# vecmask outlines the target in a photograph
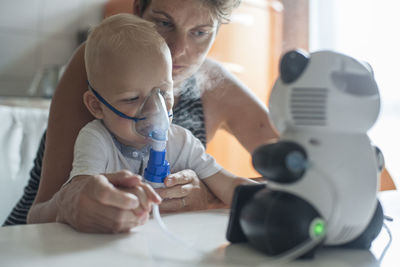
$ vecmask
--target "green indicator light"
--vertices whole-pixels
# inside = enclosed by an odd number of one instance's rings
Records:
[[[322,237],[326,234],[326,224],[324,220],[320,218],[317,218],[313,220],[310,225],[309,232],[312,239],[318,239]]]
[[[314,225],[314,234],[318,236],[324,233],[325,229],[325,225],[322,223],[316,223],[318,224]]]

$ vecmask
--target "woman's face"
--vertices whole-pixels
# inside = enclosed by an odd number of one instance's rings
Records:
[[[155,23],[158,31],[165,39],[171,52],[173,64],[173,76],[174,84],[178,86],[181,82],[195,73],[199,68],[203,62],[215,38],[218,26],[218,21],[212,17],[207,6],[203,5],[201,0],[152,0],[146,9],[143,14],[143,18]]]

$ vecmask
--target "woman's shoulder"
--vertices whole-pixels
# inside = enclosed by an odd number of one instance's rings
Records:
[[[223,64],[211,59],[207,59],[199,70],[200,78],[204,73],[207,77],[199,80],[204,80],[204,86],[199,85],[200,90],[202,90],[202,98],[204,105],[212,112],[218,111],[217,112],[221,111],[221,106],[224,106],[226,112],[230,113],[231,108],[235,109],[239,106],[256,104],[258,105],[259,100],[253,92],[242,82],[229,71]]]
[[[227,82],[234,82],[235,78],[228,69],[228,68],[221,63],[215,60],[210,58],[206,58],[206,59],[199,69],[198,74],[199,75],[205,78],[204,80],[206,80],[215,86],[222,85]]]
[[[198,71],[198,75],[200,78],[199,86],[202,91],[203,89],[203,98],[209,98],[214,99],[220,101],[227,97],[230,98],[252,96],[252,94],[248,87],[237,78],[231,72],[226,65],[212,59],[207,58]],[[218,94],[214,93],[218,92]]]
[[[244,128],[253,129],[260,119],[263,122],[268,120],[268,112],[264,103],[245,85],[228,70],[227,66],[211,59],[207,59],[199,70],[199,74],[206,73],[205,80],[211,81],[203,91],[202,100],[204,107],[204,112],[206,120],[207,140],[211,140],[217,130],[222,127],[235,135],[241,141],[247,138],[249,131]],[[253,122],[251,126],[247,125]],[[268,126],[268,131],[270,130]]]

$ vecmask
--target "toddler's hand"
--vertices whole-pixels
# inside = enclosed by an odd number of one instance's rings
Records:
[[[202,210],[212,208],[224,207],[223,203],[215,197],[198,177],[196,173],[192,170],[185,170],[169,175],[164,182],[167,188],[155,189],[155,191],[164,199],[160,206],[160,211],[163,212],[190,211],[188,210]]]

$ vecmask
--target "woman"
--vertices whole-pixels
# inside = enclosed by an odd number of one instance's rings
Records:
[[[173,62],[173,77],[176,94],[174,109],[174,122],[192,131],[205,144],[211,140],[217,130],[222,127],[232,133],[249,152],[253,151],[256,147],[277,137],[270,123],[266,107],[242,84],[217,63],[205,58],[215,38],[220,24],[226,22],[233,9],[239,5],[240,0],[211,1],[207,0],[134,0],[134,13],[156,24],[158,31],[165,39],[171,51]],[[132,219],[126,219],[128,205],[115,188],[128,187],[136,183],[136,178],[124,172],[95,176],[90,182],[75,180],[61,188],[67,179],[71,168],[73,146],[79,130],[93,118],[86,110],[81,100],[83,94],[87,89],[87,80],[84,62],[84,46],[80,46],[72,57],[52,99],[41,174],[41,180],[35,200],[29,212],[28,223],[35,223],[55,221],[65,222],[82,231],[93,231],[116,232],[135,226],[138,222]],[[190,169],[169,176],[166,182],[167,188],[156,190],[163,199],[160,209],[164,212],[213,208],[221,205]],[[35,181],[31,178],[31,187],[25,189],[25,199],[21,200],[8,220],[8,224],[18,223],[18,216],[23,220],[29,204],[27,200],[36,194]],[[36,166],[32,171],[40,174],[41,156],[39,152],[36,161]],[[199,81],[207,81],[207,85]]]

